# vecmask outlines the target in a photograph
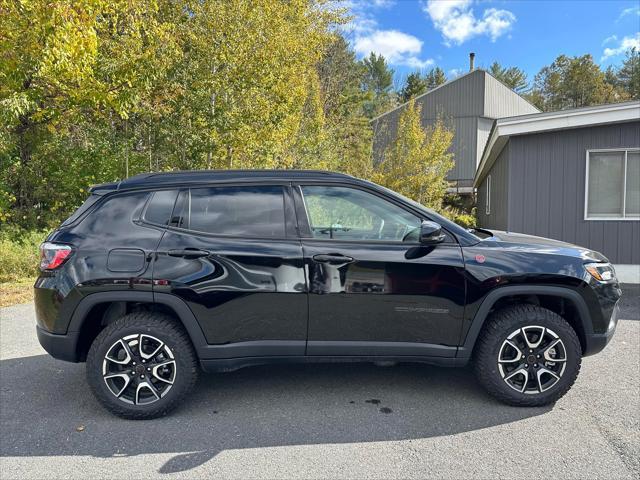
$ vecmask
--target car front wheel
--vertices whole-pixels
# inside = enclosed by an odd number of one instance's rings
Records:
[[[580,342],[573,328],[558,314],[538,306],[528,304],[508,307],[496,312],[488,319],[475,350],[474,365],[478,380],[491,395],[508,404],[520,406],[538,406],[555,402],[569,390],[575,381],[580,369],[582,352]]]
[[[103,329],[91,345],[87,359],[87,374],[88,382],[97,399],[111,412],[122,417],[132,419],[148,419],[166,415],[180,403],[196,383],[198,372],[196,356],[189,338],[183,328],[172,318],[163,314],[151,312],[136,312],[124,316]]]

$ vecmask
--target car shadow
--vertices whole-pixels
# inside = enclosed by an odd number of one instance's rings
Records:
[[[131,456],[152,453],[176,453],[160,468],[161,473],[183,472],[203,464],[225,450],[280,446],[406,440],[450,435],[517,421],[548,412],[550,408],[515,408],[498,403],[483,392],[468,369],[451,369],[412,364],[401,364],[394,367],[379,367],[369,364],[322,364],[259,366],[228,373],[203,375],[191,397],[176,411],[167,417],[149,421],[128,421],[113,416],[100,407],[89,391],[84,374],[84,365],[60,362],[46,355],[4,360],[0,362],[0,416],[3,433],[0,437],[0,456],[46,456],[89,455],[98,457]]]

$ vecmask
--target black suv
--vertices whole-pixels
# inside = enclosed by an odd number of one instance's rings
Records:
[[[161,416],[180,403],[196,382],[199,371],[228,371],[251,365],[275,362],[367,361],[374,362],[422,362],[445,366],[462,366],[472,360],[480,382],[494,397],[513,405],[532,406],[553,402],[567,392],[578,375],[582,357],[601,351],[615,332],[621,293],[613,268],[604,256],[588,249],[538,237],[478,229],[469,231],[414,202],[380,186],[342,174],[311,171],[196,171],[138,175],[123,181],[95,186],[85,204],[46,239],[41,248],[41,274],[35,285],[38,341],[56,359],[87,363],[88,382],[100,402],[113,413],[130,419]]]

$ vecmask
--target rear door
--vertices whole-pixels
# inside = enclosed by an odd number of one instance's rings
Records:
[[[295,192],[298,209],[309,287],[309,327],[307,355],[392,355],[455,356],[463,317],[465,294],[464,266],[461,249],[453,237],[447,233],[447,241],[436,246],[422,246],[417,241],[422,217],[387,198],[366,189],[343,185],[303,185]]]
[[[301,245],[295,234],[294,211],[287,184],[243,184],[192,188],[181,190],[170,223],[160,243],[154,268],[154,291],[176,295],[186,302],[198,320],[208,343],[215,346],[216,358],[225,358],[276,355],[304,355],[307,324],[307,299]]]

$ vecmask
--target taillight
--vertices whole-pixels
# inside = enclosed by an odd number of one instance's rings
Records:
[[[69,257],[73,251],[72,247],[68,245],[52,243],[53,242],[43,242],[40,247],[41,256],[40,265],[40,270],[53,270],[61,266]]]

